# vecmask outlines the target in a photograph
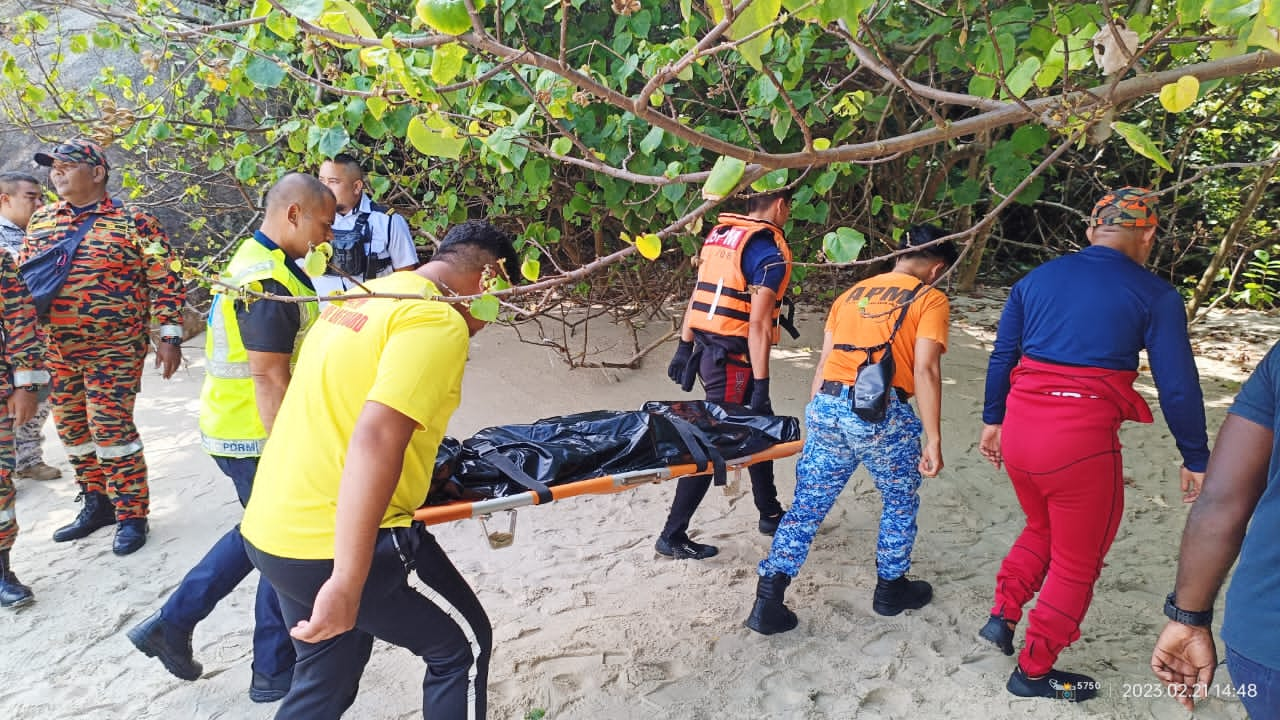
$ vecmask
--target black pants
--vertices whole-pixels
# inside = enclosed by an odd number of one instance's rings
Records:
[[[277,720],[323,720],[340,717],[355,699],[361,674],[370,656],[374,637],[406,648],[423,659],[427,666],[423,684],[423,716],[436,720],[484,720],[486,709],[487,674],[492,644],[492,627],[478,599],[434,539],[422,526],[380,530],[361,600],[355,629],[316,644],[293,641],[298,657],[291,690],[276,714]],[[332,560],[294,560],[263,553],[246,540],[245,547],[256,568],[275,586],[286,623],[290,627],[311,616],[313,602],[322,584],[331,577]],[[408,585],[408,573],[413,569],[425,585],[424,594]],[[381,715],[401,715],[400,711],[384,708]]]
[[[750,398],[754,381],[750,367],[736,363],[719,353],[705,352],[702,357],[698,370],[705,392],[705,399],[712,402],[744,403]],[[712,484],[711,475],[697,475],[678,480],[671,508],[660,537],[670,543],[687,539],[687,531],[692,517]],[[753,464],[748,469],[755,506],[762,517],[771,517],[782,513],[782,508],[777,498],[773,461]]]

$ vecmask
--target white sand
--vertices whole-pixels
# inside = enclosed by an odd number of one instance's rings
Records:
[[[807,564],[787,595],[801,625],[790,633],[765,638],[742,627],[769,539],[758,534],[747,482],[735,497],[713,488],[693,522],[694,538],[720,545],[720,556],[704,562],[670,561],[651,549],[675,485],[653,485],[611,496],[593,496],[521,511],[515,547],[491,551],[473,520],[437,527],[436,534],[487,607],[496,639],[490,682],[490,718],[521,720],[532,709],[544,709],[548,718],[1105,718],[1188,718],[1173,700],[1125,697],[1155,687],[1148,665],[1186,514],[1177,486],[1177,456],[1165,425],[1126,425],[1122,435],[1130,476],[1125,517],[1079,642],[1063,655],[1059,667],[1093,673],[1105,686],[1103,697],[1079,707],[1010,697],[1002,687],[1014,662],[975,640],[990,605],[995,570],[1020,526],[1021,514],[1007,479],[984,464],[976,450],[986,348],[999,305],[989,300],[957,299],[952,347],[945,358],[944,472],[925,484],[912,574],[934,583],[935,601],[922,610],[882,619],[870,610],[879,497],[868,477],[859,470],[823,526]],[[133,648],[123,632],[158,608],[169,591],[240,514],[231,484],[199,449],[196,418],[203,360],[189,347],[190,368],[168,383],[149,368],[137,409],[152,474],[153,511],[150,542],[132,557],[115,558],[107,529],[75,543],[53,544],[49,535],[77,512],[69,468],[50,426],[47,456],[67,473],[61,482],[19,482],[18,508],[22,531],[14,551],[16,570],[38,595],[34,607],[0,616],[0,707],[14,718],[269,718],[275,709],[248,701],[253,578],[222,603],[195,634],[195,650],[206,676],[194,684],[178,680]],[[683,396],[664,376],[671,346],[660,348],[640,371],[569,370],[547,350],[520,343],[508,329],[492,328],[477,338],[452,434],[464,437],[485,426],[591,409],[635,409],[645,400]],[[349,718],[419,717],[422,665],[405,651],[379,643]],[[1202,367],[1213,435],[1244,371],[1262,357],[1258,344],[1243,350],[1229,330],[1253,322],[1254,315],[1221,320]],[[821,319],[809,317],[800,343],[786,342],[774,355],[773,405],[781,412],[801,415],[820,341]],[[1235,701],[1211,700],[1198,707],[1196,718],[1244,718]],[[621,334],[593,325],[592,344],[629,356]],[[777,464],[782,500],[790,503],[795,458]]]

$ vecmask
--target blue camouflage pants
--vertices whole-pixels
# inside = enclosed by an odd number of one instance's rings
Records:
[[[852,411],[849,399],[818,393],[807,406],[805,421],[806,438],[797,468],[797,480],[794,503],[782,519],[773,540],[769,556],[758,566],[761,577],[780,572],[795,578],[806,559],[816,532],[858,465],[865,465],[884,499],[877,545],[878,576],[890,581],[907,573],[917,529],[919,498],[922,425],[910,405],[892,396],[885,419],[876,425],[863,420]]]

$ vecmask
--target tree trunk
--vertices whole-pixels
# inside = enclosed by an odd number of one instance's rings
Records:
[[[957,291],[968,293],[974,290],[988,239],[994,223],[989,223],[976,235],[970,239],[970,248],[964,263],[957,273]],[[969,157],[968,177],[979,182],[984,166],[982,153]],[[967,227],[972,225],[973,206],[964,207],[962,214],[962,225]],[[990,142],[990,133],[984,133],[981,140],[981,147],[987,147]]]
[[[1235,219],[1223,237],[1215,254],[1202,276],[1186,305],[1186,312],[1189,320],[1193,318],[1211,291],[1216,280],[1218,272],[1232,252],[1264,196],[1268,185],[1280,166],[1274,163],[1261,168],[1252,189],[1244,200]],[[1280,157],[1280,147],[1270,155],[1272,159]]]

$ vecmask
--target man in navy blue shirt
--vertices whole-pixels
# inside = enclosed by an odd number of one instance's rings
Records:
[[[1096,684],[1087,676],[1053,669],[1060,652],[1077,639],[1106,553],[1114,539],[1123,510],[1123,475],[1118,429],[1124,420],[1152,423],[1150,408],[1132,386],[1137,374],[1139,350],[1147,349],[1162,410],[1182,456],[1181,482],[1185,503],[1195,500],[1208,458],[1203,401],[1180,296],[1170,285],[1144,269],[1156,239],[1155,199],[1146,189],[1125,187],[1106,194],[1094,207],[1086,233],[1091,247],[1036,268],[1014,286],[1002,315],[987,374],[981,452],[995,467],[1006,467],[1027,521],[997,574],[994,606],[979,635],[1012,656],[1015,624],[1022,618],[1023,608],[1038,592],[1039,600],[1030,613],[1025,645],[1006,688],[1016,696],[1084,700],[1096,695]]]
[[[678,349],[668,369],[669,378],[691,390],[694,374],[701,377],[708,401],[744,404],[759,413],[772,414],[769,396],[769,353],[780,338],[781,307],[791,272],[791,254],[781,228],[789,219],[790,200],[783,191],[751,197],[746,215],[722,213],[704,242],[699,256],[697,283],[684,317]],[[705,559],[718,554],[718,547],[692,541],[687,533],[691,517],[710,487],[711,476],[695,476],[679,480],[668,519],[655,545],[657,553],[678,559]],[[749,469],[760,532],[772,536],[784,512],[777,498],[772,462],[753,464]]]
[[[1171,619],[1157,640],[1151,663],[1157,676],[1170,686],[1170,693],[1190,710],[1196,697],[1239,697],[1251,718],[1280,718],[1280,437],[1280,343],[1271,350],[1240,391],[1220,431],[1209,462],[1202,491],[1188,517],[1181,544],[1174,592],[1166,599],[1165,612]],[[1210,690],[1218,660],[1211,627],[1215,599],[1238,553],[1239,559],[1226,599],[1226,611],[1221,633],[1226,645],[1226,660],[1232,684]]]

